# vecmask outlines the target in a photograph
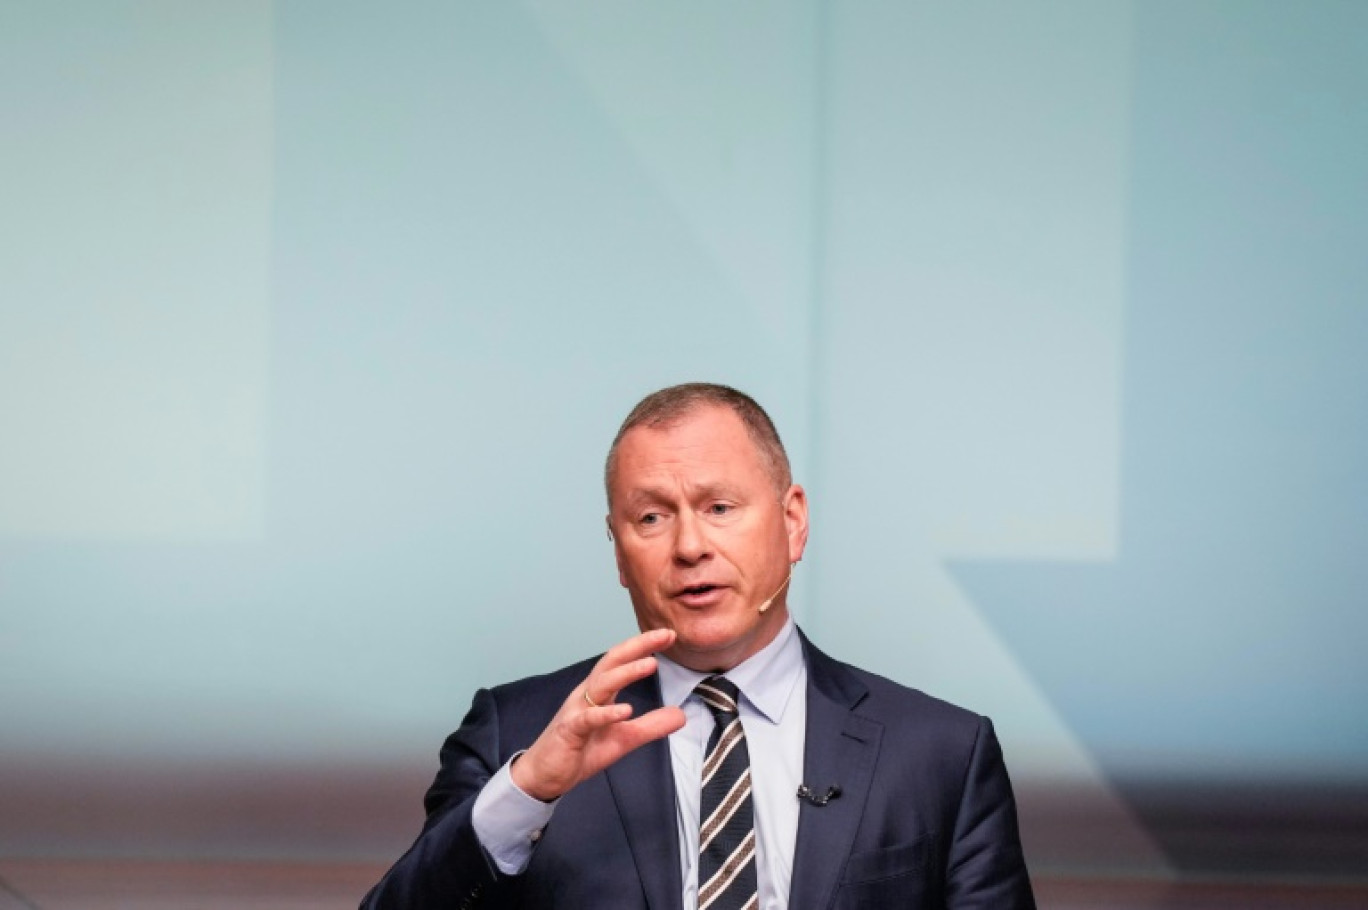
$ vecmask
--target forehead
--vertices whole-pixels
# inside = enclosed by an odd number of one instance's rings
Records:
[[[679,419],[658,427],[638,426],[627,432],[619,442],[613,487],[622,492],[657,482],[665,475],[686,475],[690,480],[713,483],[723,482],[742,483],[768,479],[764,458],[741,419],[727,407],[707,406],[691,411]]]

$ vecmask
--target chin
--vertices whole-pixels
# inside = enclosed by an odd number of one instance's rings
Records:
[[[723,654],[733,649],[741,647],[741,643],[734,639],[703,636],[681,635],[675,646],[679,650],[686,653],[700,655]]]
[[[673,649],[676,653],[705,661],[715,657],[719,663],[701,669],[730,669],[729,665],[735,662],[732,658],[745,651],[758,632],[752,628],[739,629],[734,626],[719,628],[714,624],[707,624],[702,628],[684,623],[676,627],[678,638]]]

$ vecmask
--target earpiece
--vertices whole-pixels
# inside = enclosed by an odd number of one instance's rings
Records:
[[[758,612],[762,614],[769,609],[773,602],[790,582],[797,564],[796,562],[791,564],[790,571],[781,585],[771,596],[759,605]]]

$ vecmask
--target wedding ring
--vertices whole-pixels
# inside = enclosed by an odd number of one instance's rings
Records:
[[[591,698],[589,694],[587,683],[586,683],[582,693],[584,699],[589,706],[595,708],[603,707]]]

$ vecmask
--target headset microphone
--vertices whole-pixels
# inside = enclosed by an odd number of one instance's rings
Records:
[[[762,614],[769,609],[773,602],[790,582],[797,562],[791,564],[790,571],[781,585],[771,596],[760,604],[757,611]]]

